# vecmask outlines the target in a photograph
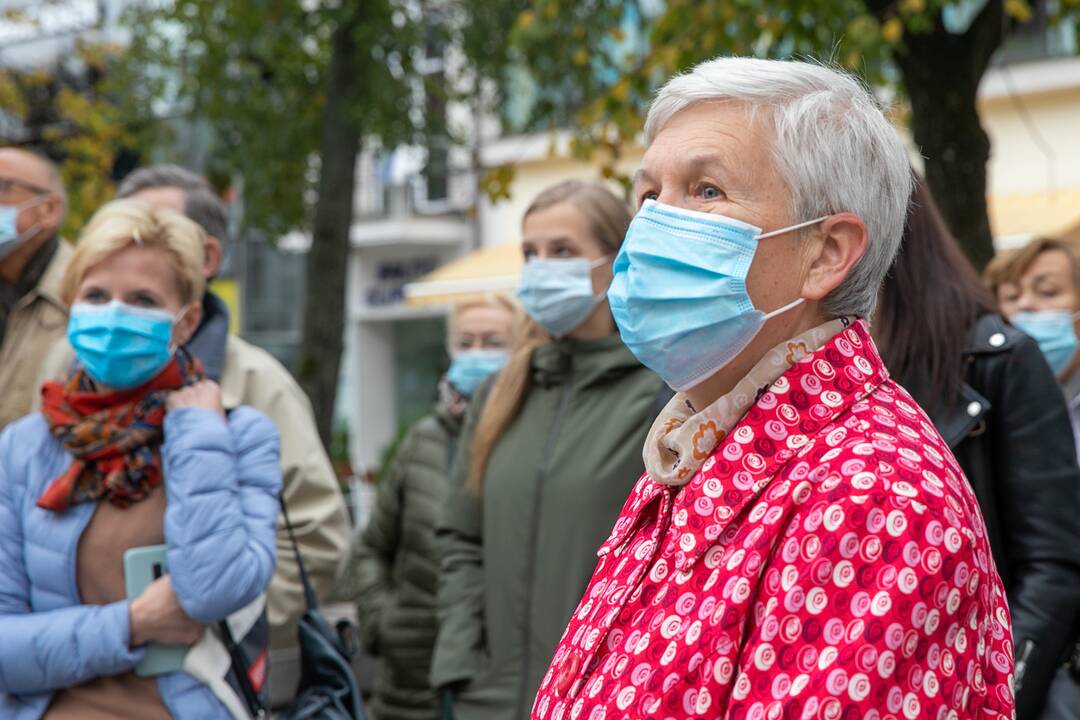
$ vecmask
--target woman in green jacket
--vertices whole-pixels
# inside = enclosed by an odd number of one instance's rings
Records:
[[[436,633],[435,602],[438,562],[433,545],[433,527],[448,494],[449,467],[470,395],[481,381],[505,363],[515,327],[520,327],[521,311],[512,300],[498,295],[457,304],[450,316],[447,345],[453,362],[440,384],[440,398],[432,413],[418,421],[405,436],[386,476],[379,481],[376,504],[370,523],[355,546],[344,584],[345,595],[357,603],[361,639],[369,652],[380,658],[380,670],[369,709],[376,720],[433,720],[439,716],[436,698],[428,683],[432,651]]]
[[[596,564],[596,551],[608,535],[627,495],[643,471],[642,449],[647,431],[667,396],[658,377],[640,365],[619,338],[604,295],[612,277],[611,265],[631,218],[628,206],[599,184],[568,181],[548,189],[533,202],[524,216],[522,249],[526,262],[518,295],[535,324],[518,345],[504,369],[478,392],[467,418],[451,479],[451,494],[436,533],[441,559],[438,602],[439,626],[431,679],[458,720],[527,719],[533,700],[561,634]]]

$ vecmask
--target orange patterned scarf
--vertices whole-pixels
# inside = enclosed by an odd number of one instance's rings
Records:
[[[89,376],[80,367],[67,382],[48,382],[42,388],[43,412],[52,434],[75,457],[72,465],[60,476],[51,482],[37,502],[39,507],[63,513],[72,504],[89,501],[107,500],[121,509],[143,499],[161,482],[161,463],[158,449],[162,441],[166,398],[170,392],[201,380],[204,376],[201,364],[181,351],[154,379],[141,387],[130,390],[106,393],[98,391]]]

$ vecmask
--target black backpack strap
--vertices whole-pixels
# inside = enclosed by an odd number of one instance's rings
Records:
[[[222,620],[217,624],[222,639],[231,659],[231,664],[236,680],[252,718],[259,720],[267,717],[267,712],[251,682],[248,672],[249,664],[242,650],[236,642],[226,620]]]
[[[289,517],[287,507],[283,494],[279,494],[279,501],[288,534],[293,550],[299,573],[300,580],[303,587],[306,604],[309,611],[313,611],[317,609],[318,605],[316,594],[307,574],[297,542],[295,538],[294,530]]]

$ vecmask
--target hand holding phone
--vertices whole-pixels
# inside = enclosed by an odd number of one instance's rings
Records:
[[[186,615],[177,599],[168,574],[153,581],[130,605],[131,625],[131,646],[137,646],[152,642],[168,645],[192,645],[200,639],[204,630],[203,626]]]
[[[189,647],[200,639],[205,628],[187,616],[177,598],[168,574],[165,545],[130,548],[124,554],[124,569],[126,590],[129,600],[130,637],[129,642],[131,647],[146,645],[145,657],[135,666],[135,673],[143,678],[180,671]]]

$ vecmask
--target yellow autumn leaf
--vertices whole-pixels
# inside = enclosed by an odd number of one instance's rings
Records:
[[[587,49],[583,47],[579,47],[572,55],[572,61],[575,65],[582,66],[587,65],[589,61],[589,54]]]
[[[882,25],[882,34],[885,40],[891,44],[895,44],[899,42],[903,35],[903,23],[898,17],[892,17]]]
[[[620,103],[624,103],[629,98],[630,84],[628,78],[622,78],[612,87],[610,93],[611,97]]]
[[[525,10],[518,15],[517,22],[518,27],[523,30],[526,30],[532,27],[536,21],[536,15],[534,11],[530,10]]]
[[[901,5],[902,11],[909,13],[922,13],[926,8],[926,0],[902,0]]]
[[[1031,6],[1027,0],[1005,0],[1004,7],[1005,13],[1009,16],[1022,23],[1027,23],[1032,19],[1033,13]]]

